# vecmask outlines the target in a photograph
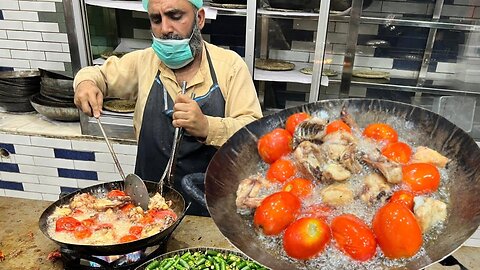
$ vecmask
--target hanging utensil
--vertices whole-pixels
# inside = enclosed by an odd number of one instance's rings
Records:
[[[172,145],[171,154],[164,172],[161,178],[160,183],[161,183],[159,187],[161,189],[163,187],[163,183],[166,181],[167,185],[171,187],[173,187],[173,182],[175,169],[176,159],[178,151],[182,136],[183,136],[183,128],[179,127],[176,127],[174,133],[174,137]],[[184,94],[186,93],[186,81],[182,81],[182,88],[181,93]],[[162,194],[162,192],[160,189],[160,194]]]
[[[121,177],[124,181],[125,189],[125,193],[130,196],[135,205],[139,206],[146,211],[148,209],[149,195],[148,191],[145,185],[141,178],[134,174],[129,174],[125,176],[124,172],[119,162],[116,154],[108,138],[101,122],[99,118],[96,118],[98,124],[107,145],[117,168]]]

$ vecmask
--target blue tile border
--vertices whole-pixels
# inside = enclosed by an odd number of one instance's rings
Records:
[[[9,172],[15,172],[19,173],[19,168],[17,164],[9,163],[0,162],[0,171]]]
[[[15,148],[13,144],[1,143],[0,144],[0,148],[4,148],[6,150],[11,154],[15,154]]]
[[[97,172],[91,171],[81,170],[58,168],[57,171],[58,171],[58,175],[59,177],[63,177],[77,179],[94,180],[98,180]]]
[[[72,193],[78,190],[79,190],[79,188],[65,187],[60,187],[61,193]]]
[[[2,180],[0,180],[0,188],[3,189],[13,190],[24,191],[23,185],[22,183],[6,181]]]
[[[0,10],[0,20],[3,20],[4,19],[2,10]]]
[[[55,147],[54,151],[55,157],[58,158],[76,160],[91,161],[95,161],[95,157],[94,152],[89,152],[72,150],[62,149],[56,149]]]

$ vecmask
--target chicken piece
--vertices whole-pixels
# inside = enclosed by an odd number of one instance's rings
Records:
[[[102,198],[97,198],[93,204],[92,206],[94,210],[100,211],[104,211],[107,209],[109,209],[123,206],[131,202],[131,198],[128,196],[117,196],[119,197],[114,197],[114,199]]]
[[[316,142],[320,142],[325,135],[325,128],[327,124],[327,120],[316,117],[312,117],[300,123],[299,123],[295,130],[293,137],[293,141],[292,143],[293,149],[296,149],[302,142],[307,141]]]
[[[251,178],[247,178],[241,181],[237,190],[236,195],[237,195],[236,202],[237,209],[254,209],[259,206],[263,199],[269,195],[265,192],[261,192],[271,187],[271,183],[267,180],[260,176]]]
[[[353,173],[359,173],[362,171],[362,167],[357,157],[356,150],[356,146],[352,144],[348,146],[347,146],[346,150],[340,159],[340,164]]]
[[[322,180],[328,181],[329,180],[340,181],[344,181],[351,177],[351,173],[341,165],[334,163],[329,163],[323,167],[322,178]]]
[[[326,142],[322,144],[321,143],[320,148],[330,160],[337,161],[341,159],[344,156],[348,146],[347,145],[339,144],[332,142]]]
[[[354,198],[354,196],[353,192],[349,187],[347,184],[335,184],[327,187],[320,192],[321,200],[322,198],[323,203],[327,204],[331,206],[341,206],[346,205],[352,202]]]
[[[299,170],[302,173],[310,179],[316,179],[320,180],[322,173],[322,167],[324,166],[326,158],[320,146],[316,144],[309,141],[303,141],[295,150],[293,156]]]
[[[327,142],[345,145],[356,144],[358,143],[358,139],[355,137],[349,132],[344,131],[342,130],[338,130],[340,131],[333,132],[324,136],[321,140],[325,143]]]
[[[434,165],[438,167],[445,168],[446,164],[451,160],[446,157],[442,155],[438,152],[434,150],[424,146],[420,146],[418,147],[417,147],[415,152],[412,157],[411,162],[414,163],[428,163]]]
[[[344,121],[351,129],[355,131],[359,131],[359,129],[358,125],[351,115],[347,112],[347,110],[346,106],[343,106],[342,109],[341,113],[340,113],[342,121]]]
[[[97,198],[94,196],[88,193],[83,193],[75,195],[70,204],[70,208],[73,209],[81,208],[84,207],[88,209],[92,209],[95,202]]]
[[[152,197],[150,198],[148,206],[148,209],[168,209],[169,207],[168,202],[164,199],[166,198],[162,197],[159,193],[157,193]]]
[[[384,156],[381,153],[377,145],[371,140],[365,139],[361,146],[362,151],[363,155],[362,159],[374,168],[378,169],[383,175],[389,183],[396,184],[401,183],[403,175],[402,172],[402,165],[395,162],[389,160]]]
[[[72,209],[69,207],[65,205],[64,205],[60,207],[56,207],[56,208],[54,212],[51,217],[57,218],[58,217],[67,216],[71,214],[72,213]]]
[[[129,211],[127,215],[130,220],[133,223],[137,223],[141,221],[144,216],[144,212],[142,208],[139,206],[135,207],[132,207]]]
[[[371,205],[378,201],[384,202],[388,194],[390,193],[391,189],[390,185],[387,183],[385,178],[381,175],[377,173],[372,173],[374,174],[367,175],[364,180],[364,189],[360,197],[363,201],[370,205]]]
[[[418,196],[414,198],[414,213],[422,229],[422,232],[427,232],[431,228],[437,224],[442,222],[446,220],[447,214],[447,207],[445,203],[441,201],[428,197]]]

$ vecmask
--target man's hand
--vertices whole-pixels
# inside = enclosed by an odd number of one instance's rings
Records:
[[[183,94],[179,94],[175,101],[173,117],[173,121],[172,123],[174,127],[181,127],[185,129],[190,135],[203,139],[207,138],[208,132],[208,119],[202,112],[196,101],[192,100],[189,96]]]
[[[75,91],[74,100],[75,105],[83,112],[91,117],[93,111],[93,116],[97,118],[101,115],[103,103],[103,94],[101,91],[93,81],[82,81],[77,87]]]

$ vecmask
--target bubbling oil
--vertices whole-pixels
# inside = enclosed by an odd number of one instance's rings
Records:
[[[333,237],[327,247],[319,256],[309,260],[301,261],[290,258],[283,249],[283,233],[273,237],[264,235],[257,230],[257,238],[267,252],[284,261],[295,264],[300,269],[343,269],[347,270],[362,269],[372,269],[399,268],[414,260],[427,255],[425,247],[428,243],[437,239],[446,228],[444,222],[431,227],[428,232],[423,234],[423,245],[417,254],[412,257],[403,259],[387,259],[378,245],[375,256],[366,262],[360,262],[352,259],[337,248]],[[356,196],[353,202],[341,207],[335,207],[326,219],[327,224],[330,224],[334,217],[344,214],[353,214],[361,219],[371,228],[373,219],[376,213],[385,203],[378,201],[367,203],[357,198],[364,188],[364,177],[377,171],[361,161],[362,169],[360,173],[354,174],[345,182]],[[382,122],[389,124],[403,136],[398,140],[408,144],[413,148],[422,144],[418,139],[420,134],[412,123],[393,117]],[[456,166],[452,161],[448,168],[438,168],[440,173],[440,188],[435,192],[428,195],[439,200],[447,204],[447,213],[449,213],[450,198],[449,193],[449,183]],[[320,191],[331,184],[318,181],[314,181],[313,196],[303,201],[301,206],[305,209],[314,204],[321,204],[323,199],[318,195]],[[369,140],[360,140],[357,146],[357,153],[368,153],[383,145],[375,145]],[[258,172],[264,176],[268,168],[268,164],[261,162],[258,167]],[[391,186],[391,193],[406,188],[403,184]],[[244,216],[249,226],[253,229],[253,215]],[[270,194],[280,189],[282,185],[274,185],[273,189],[266,191]],[[353,130],[354,135],[361,138],[361,130]],[[317,114],[323,117],[329,116],[328,112],[323,111]],[[293,160],[292,154],[284,158]],[[302,177],[299,172],[295,177]]]

